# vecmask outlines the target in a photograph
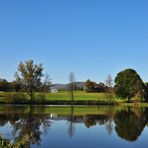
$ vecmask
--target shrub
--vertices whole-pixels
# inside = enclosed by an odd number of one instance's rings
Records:
[[[35,102],[38,103],[44,103],[45,101],[45,93],[37,93],[35,96]]]
[[[4,102],[7,103],[13,103],[12,95],[9,91],[8,93],[4,93]]]
[[[8,92],[10,93],[5,93],[4,96],[4,102],[7,103],[26,103],[27,99],[26,100],[26,95],[25,94],[20,92],[18,93],[12,93]]]

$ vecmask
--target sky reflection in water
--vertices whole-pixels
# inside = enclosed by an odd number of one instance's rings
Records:
[[[0,134],[2,138],[10,141],[14,139],[14,142],[22,142],[24,138],[26,140],[24,145],[27,147],[33,147],[31,148],[41,147],[45,148],[46,147],[59,148],[59,146],[62,148],[77,148],[81,147],[90,148],[90,147],[95,148],[102,147],[100,148],[117,147],[141,148],[139,147],[147,148],[148,143],[147,139],[148,135],[148,130],[147,126],[148,120],[148,108],[141,108],[137,107],[133,108],[123,107],[104,107],[106,106],[98,107],[53,107],[35,106],[30,108],[30,106],[25,107],[21,107],[0,106]]]

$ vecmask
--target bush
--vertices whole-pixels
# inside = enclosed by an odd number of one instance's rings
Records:
[[[4,97],[3,95],[4,99],[4,103],[12,103],[13,101],[11,93],[4,93]]]
[[[35,96],[35,103],[44,103],[45,101],[45,93],[37,93]]]
[[[26,100],[26,95],[23,93],[18,92],[20,93],[12,93],[8,92],[10,93],[5,93],[4,96],[4,102],[7,103],[26,103],[27,99]]]

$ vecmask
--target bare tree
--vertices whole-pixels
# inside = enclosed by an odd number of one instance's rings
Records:
[[[109,101],[109,103],[111,103],[113,98],[113,89],[112,88],[113,84],[113,80],[111,75],[110,74],[106,77],[108,78],[105,80],[106,87],[107,85],[106,93],[106,97]]]
[[[43,84],[43,90],[41,91],[45,92],[49,92],[49,91],[51,84],[51,80],[49,74],[46,72],[43,82],[42,86]]]
[[[105,81],[107,86],[110,87],[112,87],[113,83],[113,80],[111,75],[109,74],[107,77],[106,81]]]
[[[74,97],[74,93],[75,83],[76,77],[75,79],[75,75],[72,71],[69,75],[69,79],[68,90],[70,94],[71,98],[71,102],[72,100],[71,104],[73,105]]]

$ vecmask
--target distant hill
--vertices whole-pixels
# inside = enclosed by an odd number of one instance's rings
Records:
[[[62,90],[66,90],[67,89],[67,85],[65,84],[52,84],[50,88],[51,89]]]
[[[80,87],[84,88],[85,86],[85,82],[75,82],[74,84],[78,87],[79,87],[82,88]]]
[[[52,84],[50,88],[50,89],[63,90],[67,90],[68,89],[68,85],[70,84]],[[85,87],[85,82],[74,82],[74,86],[75,85],[77,89],[84,89]]]

